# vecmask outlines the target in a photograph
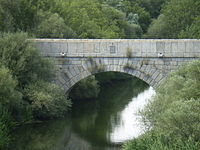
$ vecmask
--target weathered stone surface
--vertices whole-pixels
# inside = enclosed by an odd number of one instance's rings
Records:
[[[142,39],[133,39],[128,40],[116,39],[108,39],[110,40],[100,39],[91,40],[85,39],[36,39],[32,40],[36,45],[40,52],[42,56],[47,57],[51,57],[54,59],[55,65],[58,69],[57,70],[57,81],[54,82],[63,88],[64,88],[66,92],[74,85],[82,79],[86,78],[92,74],[101,72],[114,71],[126,73],[137,77],[146,82],[151,86],[155,88],[164,80],[168,73],[175,70],[184,63],[200,57],[200,40],[180,40],[168,39],[164,40],[158,39],[153,40],[151,39],[146,40]],[[127,56],[127,51],[131,51],[131,55]],[[164,54],[160,57],[159,53]]]

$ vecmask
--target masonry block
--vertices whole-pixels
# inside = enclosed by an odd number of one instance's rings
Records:
[[[59,85],[64,86],[65,89],[71,88],[75,83],[91,74],[89,71],[94,64],[99,65],[105,65],[105,71],[114,71],[125,72],[133,75],[147,82],[152,86],[156,87],[167,75],[171,71],[175,70],[184,63],[200,57],[200,40],[190,39],[192,40],[186,40],[178,39],[180,40],[170,39],[163,40],[157,39],[130,39],[126,40],[120,39],[96,39],[92,40],[88,39],[36,39],[32,41],[35,42],[36,46],[42,55],[46,57],[50,57],[54,59],[54,63],[57,68],[57,78],[60,78],[57,81]],[[127,58],[127,50],[132,50],[132,58]],[[130,65],[130,69],[124,69],[124,66],[128,64]],[[162,53],[164,54],[161,58],[157,53]],[[65,52],[65,55],[61,56],[61,52]],[[64,83],[67,82],[67,85]]]

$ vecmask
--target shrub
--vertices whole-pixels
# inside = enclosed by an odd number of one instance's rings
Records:
[[[68,109],[70,105],[70,101],[66,98],[64,91],[55,85],[51,83],[55,76],[55,70],[54,66],[49,59],[43,58],[28,38],[27,33],[17,32],[19,33],[2,33],[0,40],[0,56],[1,64],[6,67],[0,67],[0,94],[0,103],[8,108],[11,114],[15,121],[19,122],[23,122],[32,120],[33,116],[38,119],[59,117],[63,116]]]
[[[30,85],[26,88],[26,95],[28,98],[30,102],[31,107],[35,118],[44,119],[55,118],[59,117],[63,117],[68,110],[71,105],[71,102],[67,97],[62,89],[61,89],[56,85],[55,84],[43,81],[39,81]]]
[[[12,75],[11,75],[9,70],[3,66],[0,65],[0,105],[6,106],[7,108],[14,109],[12,108],[19,104],[20,101],[22,97],[21,93],[16,90],[17,85],[17,81],[14,79],[13,79]]]
[[[47,81],[51,81],[55,75],[53,66],[48,59],[45,59],[41,57],[37,50],[33,45],[30,40],[27,40],[29,37],[27,33],[19,32],[17,33],[4,33],[0,39],[0,59],[3,65],[8,68],[13,76],[18,80],[19,86],[23,88],[23,87],[32,82],[34,82],[40,79]]]
[[[199,150],[200,146],[199,142],[195,141],[194,139],[190,138],[187,140],[181,140],[180,138],[173,135],[171,135],[167,133],[162,133],[161,131],[157,130],[153,130],[153,131],[146,133],[138,138],[135,139],[124,144],[123,146],[123,150]]]
[[[10,114],[7,109],[6,109],[0,105],[0,149],[3,149],[9,144],[11,139],[10,135],[10,131],[13,125],[10,115]]]
[[[127,48],[126,51],[126,57],[131,58],[132,58],[132,49],[131,48]]]

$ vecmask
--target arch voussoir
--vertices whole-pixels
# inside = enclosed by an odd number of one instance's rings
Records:
[[[163,78],[163,76],[161,72],[150,65],[144,65],[140,64],[140,61],[131,60],[127,58],[125,60],[120,58],[112,60],[112,61],[107,58],[103,58],[105,59],[99,59],[89,63],[87,59],[84,60],[87,62],[82,62],[81,65],[68,67],[68,71],[67,69],[65,70],[66,74],[60,73],[59,76],[59,82],[65,90],[66,92],[73,87],[76,83],[85,78],[93,74],[96,74],[102,72],[112,72],[110,71],[125,73],[136,77],[142,80],[148,84],[153,87],[157,87],[157,85]],[[99,71],[99,66],[101,67]]]

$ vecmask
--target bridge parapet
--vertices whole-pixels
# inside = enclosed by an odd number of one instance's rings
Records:
[[[190,39],[186,40],[164,39],[166,40],[158,39],[137,39],[132,40],[118,39],[97,39],[93,40],[89,39],[43,39],[34,39],[33,42],[35,42],[39,50],[44,57],[51,57],[54,59],[55,65],[57,68],[57,78],[55,82],[59,85],[64,88],[66,92],[73,87],[76,83],[85,78],[93,74],[101,72],[106,72],[113,71],[125,73],[132,75],[144,81],[154,88],[158,87],[160,84],[167,76],[170,72],[175,70],[184,63],[200,57],[200,40]]]
[[[41,50],[41,54],[44,56],[55,57],[65,56],[70,57],[155,57],[171,57],[175,58],[186,57],[200,57],[200,40],[194,39],[35,39],[32,41],[36,42],[37,47]]]

